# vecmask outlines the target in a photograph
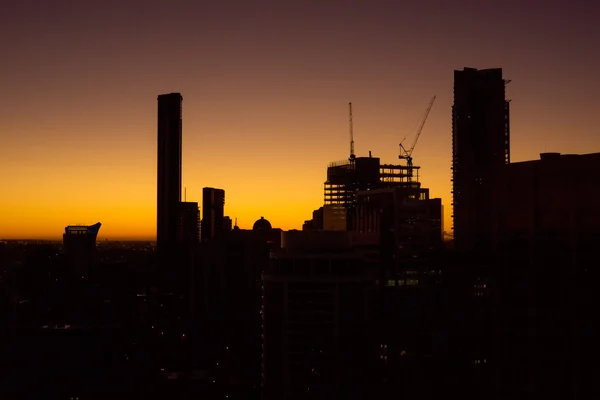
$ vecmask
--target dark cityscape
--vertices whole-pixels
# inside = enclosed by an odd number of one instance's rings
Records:
[[[600,193],[600,148],[581,154],[544,151],[543,143],[536,159],[511,162],[511,112],[520,112],[510,90],[522,83],[509,79],[504,68],[477,68],[473,65],[438,72],[453,77],[453,87],[440,87],[423,102],[414,133],[405,139],[399,134],[395,159],[355,149],[355,142],[376,140],[355,130],[357,105],[348,98],[347,113],[339,116],[348,127],[345,158],[316,166],[322,169],[322,203],[304,211],[309,218],[295,229],[279,228],[266,205],[246,230],[228,207],[235,195],[207,180],[198,182],[202,198],[189,194],[183,178],[188,160],[183,156],[191,136],[184,127],[187,115],[203,111],[187,109],[185,86],[145,98],[153,109],[156,133],[152,132],[156,155],[155,240],[112,240],[102,235],[108,224],[100,218],[78,224],[78,215],[63,222],[62,240],[0,239],[1,399],[254,399],[258,400],[467,399],[599,399],[600,390],[593,381],[597,375],[600,290],[600,253],[594,248],[600,237],[600,207],[593,198]],[[442,150],[451,156],[451,165],[421,164],[420,134],[427,135],[427,121],[442,92],[453,96],[451,109],[445,111],[452,145]],[[422,182],[430,170],[443,170],[451,184],[451,199],[439,198],[435,189]],[[240,180],[254,180],[239,167]],[[238,200],[252,202],[253,192]],[[305,153],[303,163],[313,162]]]

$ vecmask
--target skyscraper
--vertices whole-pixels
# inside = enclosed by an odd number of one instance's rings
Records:
[[[509,142],[510,134],[509,103],[505,96],[505,86],[509,81],[503,79],[502,69],[490,69],[480,70],[472,68],[465,68],[461,71],[454,71],[454,104],[452,109],[453,119],[452,132],[453,136],[452,149],[454,231],[456,249],[485,251],[491,240],[492,208],[491,192],[497,175],[504,165],[509,163]]]
[[[201,234],[201,239],[203,243],[213,238],[221,236],[224,231],[224,215],[225,193],[223,189],[219,189],[207,187],[203,188]]]
[[[197,202],[180,202],[179,229],[179,234],[178,239],[179,243],[191,245],[195,245],[199,243],[200,218],[200,214]]]
[[[181,200],[182,164],[182,97],[180,93],[171,93],[158,96],[158,119],[157,134],[158,138],[157,171],[157,245],[159,253],[165,247],[177,242],[179,219],[179,204]]]
[[[96,241],[99,230],[101,226],[100,222],[90,226],[67,226],[63,235],[63,244],[67,263],[69,267],[69,272],[84,278],[93,266],[96,260]]]
[[[375,277],[372,273],[372,265],[365,261],[363,254],[352,247],[352,233],[345,231],[289,231],[281,233],[281,248],[272,250],[269,262],[262,271],[262,365],[263,399],[362,399],[371,397],[364,391],[368,384],[369,362],[369,332],[372,327],[368,325],[369,288],[373,286]]]

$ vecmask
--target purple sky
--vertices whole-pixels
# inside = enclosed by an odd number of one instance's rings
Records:
[[[227,189],[227,212],[246,228],[262,215],[281,228],[298,228],[322,202],[326,163],[347,157],[347,102],[354,102],[356,153],[364,156],[370,149],[385,162],[396,162],[398,142],[410,134],[434,93],[438,96],[413,157],[422,168],[423,182],[436,197],[442,197],[450,215],[450,113],[453,69],[501,67],[512,81],[507,92],[512,101],[512,161],[536,158],[543,151],[586,153],[600,151],[597,103],[600,58],[598,49],[600,4],[590,1],[326,1],[126,1],[49,1],[3,0],[0,21],[2,103],[0,109],[0,237],[58,235],[67,223],[103,221],[103,233],[109,236],[153,236],[155,227],[156,171],[156,94],[178,91],[184,95],[184,181],[189,199],[200,201],[201,187],[213,186]]]

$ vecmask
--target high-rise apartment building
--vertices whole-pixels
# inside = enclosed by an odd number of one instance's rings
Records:
[[[200,214],[197,202],[180,202],[179,227],[178,242],[184,244],[191,245],[195,245],[199,243],[200,219]]]
[[[465,68],[461,71],[454,71],[454,104],[452,110],[453,160],[452,164],[454,233],[456,249],[465,250],[485,250],[491,243],[492,207],[491,192],[497,175],[504,165],[509,163],[510,124],[509,117],[509,101],[506,100],[505,87],[508,81],[503,78],[502,69],[490,69],[480,70],[472,68]]]
[[[263,399],[289,399],[304,398],[327,399],[363,399],[369,397],[365,391],[367,386],[368,360],[368,289],[373,285],[374,277],[371,273],[371,265],[365,262],[363,255],[353,250],[351,233],[346,231],[291,231],[281,233],[281,248],[272,250],[270,263],[262,272],[263,360],[262,365]]]
[[[598,289],[600,254],[596,248],[600,234],[600,211],[596,202],[600,195],[600,154],[576,154],[542,153],[540,159],[513,163],[506,166],[501,178],[495,186],[495,202],[494,257],[497,264],[496,282],[498,319],[496,325],[502,329],[498,335],[499,350],[497,357],[500,368],[500,381],[506,398],[527,397],[569,399],[598,398],[600,394],[595,374],[587,368],[600,356],[600,348],[597,344],[600,322],[597,306],[600,302]]]
[[[223,189],[219,189],[207,187],[203,189],[202,207],[201,238],[202,242],[205,242],[213,238],[221,236],[224,231],[224,215],[225,193]]]
[[[161,249],[177,242],[179,230],[179,204],[181,200],[182,172],[182,96],[178,93],[158,95],[158,120],[157,131],[158,135],[157,174],[157,245],[159,253]]]

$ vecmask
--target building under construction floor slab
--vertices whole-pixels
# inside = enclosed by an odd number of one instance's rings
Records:
[[[327,169],[327,180],[324,184],[324,205],[342,205],[346,210],[346,230],[354,230],[356,195],[357,191],[396,187],[419,188],[418,171],[420,167],[403,165],[381,164],[380,158],[370,157],[357,157],[353,159],[331,163]]]

